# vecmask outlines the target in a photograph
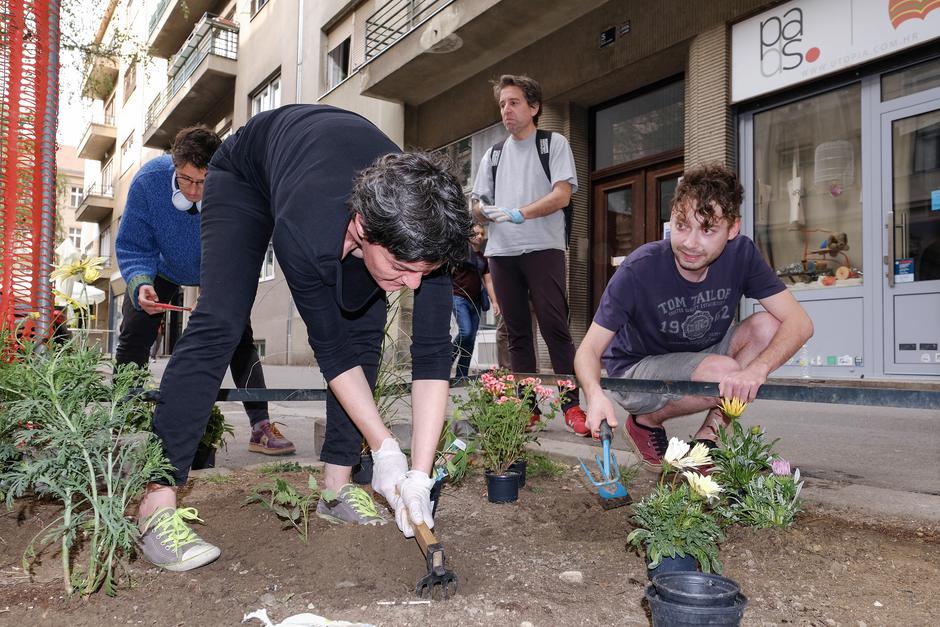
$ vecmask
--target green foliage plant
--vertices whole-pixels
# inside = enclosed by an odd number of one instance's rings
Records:
[[[758,528],[780,527],[785,528],[791,526],[796,516],[802,509],[802,501],[799,496],[804,483],[800,479],[799,468],[791,475],[760,475],[752,479],[739,494],[731,496],[720,512],[731,522]]]
[[[778,440],[767,442],[765,431],[759,426],[744,428],[738,420],[732,420],[729,426],[718,428],[718,448],[711,451],[711,458],[715,468],[713,475],[726,491],[730,493],[743,489],[757,476],[770,471],[770,463],[773,456],[773,447]]]
[[[462,481],[468,473],[474,453],[478,444],[477,433],[461,433],[459,438],[456,432],[455,425],[458,421],[452,416],[445,421],[442,431],[435,461],[435,479],[445,479],[455,485]]]
[[[308,477],[308,492],[303,494],[284,479],[278,477],[271,483],[257,486],[247,499],[246,504],[257,503],[267,510],[273,513],[285,522],[284,529],[293,527],[300,535],[302,541],[306,544],[308,540],[310,511],[320,496],[320,492],[316,478],[311,473]]]
[[[722,572],[718,544],[726,538],[714,513],[708,509],[707,501],[697,496],[688,484],[683,482],[676,485],[659,483],[652,493],[633,506],[633,520],[637,526],[627,537],[627,544],[645,550],[650,570],[659,566],[664,558],[692,556],[698,561],[703,572]]]
[[[224,420],[225,418],[219,406],[216,403],[212,408],[205,432],[202,437],[200,443],[203,447],[218,450],[226,446],[225,437],[234,435],[234,428]]]
[[[0,367],[0,388],[4,400],[0,408],[0,432],[14,445],[2,447],[3,464],[0,468],[0,484],[8,508],[12,508],[15,500],[29,494],[56,501],[62,508],[61,514],[30,541],[23,559],[26,568],[48,547],[58,544],[66,592],[88,595],[102,588],[109,595],[115,594],[117,572],[133,552],[139,529],[125,513],[132,501],[142,494],[147,483],[160,478],[171,480],[170,469],[158,440],[136,426],[149,409],[130,389],[141,387],[149,373],[133,365],[116,369],[111,377],[106,376],[109,364],[99,352],[74,339],[62,345],[22,344],[13,361]],[[85,564],[76,563],[79,549],[85,549]]]
[[[527,462],[527,475],[529,478],[548,477],[557,477],[566,473],[569,468],[565,465],[556,462],[546,455],[538,453],[530,455]]]

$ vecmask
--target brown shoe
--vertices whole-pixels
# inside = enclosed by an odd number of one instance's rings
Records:
[[[295,452],[295,445],[282,435],[275,424],[266,420],[259,423],[253,427],[250,441],[248,447],[249,451],[270,455],[287,455]]]

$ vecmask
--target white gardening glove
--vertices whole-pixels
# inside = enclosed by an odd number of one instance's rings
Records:
[[[396,523],[406,538],[415,537],[414,526],[423,522],[431,529],[434,525],[432,507],[430,500],[430,492],[435,482],[427,473],[419,470],[412,470],[407,472],[403,479],[399,482],[398,489],[400,497],[399,505],[396,509]]]
[[[383,441],[380,450],[372,452],[373,468],[372,489],[384,497],[393,509],[398,510],[398,495],[395,488],[408,471],[408,463],[405,455],[401,452],[398,442],[393,438],[388,438]]]

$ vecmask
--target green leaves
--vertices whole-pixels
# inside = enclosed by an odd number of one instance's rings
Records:
[[[745,429],[738,420],[733,420],[729,429],[719,428],[718,448],[710,452],[715,468],[714,476],[726,491],[734,492],[744,488],[754,477],[771,470],[772,449],[777,440],[770,442],[765,441],[765,433],[763,429],[756,427]]]
[[[303,542],[307,543],[308,538],[310,509],[320,497],[320,492],[317,481],[313,474],[309,474],[307,483],[309,492],[303,495],[286,480],[281,478],[275,478],[273,483],[260,485],[255,488],[252,494],[247,497],[246,504],[256,503],[285,521],[284,529],[293,527],[297,530]]]
[[[32,540],[23,557],[27,565],[49,544],[59,543],[62,555],[63,579],[66,591],[88,595],[102,588],[110,595],[116,592],[116,576],[121,562],[131,556],[138,528],[125,516],[129,503],[141,494],[148,482],[157,478],[170,479],[170,469],[159,442],[141,429],[143,423],[149,424],[150,407],[129,391],[141,386],[149,374],[133,365],[116,369],[110,380],[106,375],[111,364],[96,350],[74,341],[61,346],[37,347],[28,345],[16,355],[16,361],[0,365],[0,434],[11,446],[0,446],[0,480],[8,508],[19,497],[32,493],[60,501],[63,514]],[[80,564],[73,551],[74,541],[81,536],[88,560]]]

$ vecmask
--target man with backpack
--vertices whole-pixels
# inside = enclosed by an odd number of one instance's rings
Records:
[[[486,250],[495,290],[509,333],[510,356],[513,372],[530,373],[536,370],[536,358],[529,306],[531,300],[556,375],[573,374],[575,350],[569,330],[565,256],[567,223],[570,219],[570,199],[577,186],[573,154],[564,136],[536,129],[542,98],[540,84],[526,76],[503,75],[494,84],[494,95],[499,107],[503,124],[510,134],[506,140],[490,148],[483,156],[471,194],[475,219],[489,221],[489,239]],[[589,436],[590,431],[575,388],[563,406],[566,427],[580,437]],[[530,427],[541,419],[535,407]]]

